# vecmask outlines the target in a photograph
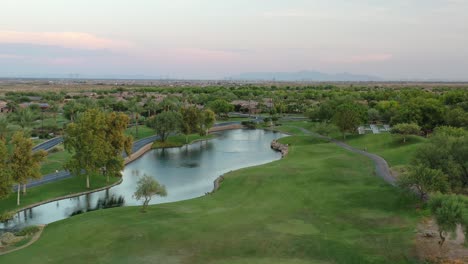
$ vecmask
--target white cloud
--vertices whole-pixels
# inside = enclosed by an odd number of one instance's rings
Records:
[[[31,32],[9,31],[0,31],[0,43],[27,44],[45,45],[58,46],[66,48],[71,48],[95,50],[99,49],[118,50],[125,50],[132,47],[131,43],[127,41],[117,40],[100,37],[88,33],[78,32]]]

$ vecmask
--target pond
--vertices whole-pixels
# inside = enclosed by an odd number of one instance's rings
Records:
[[[287,136],[281,133],[263,130],[246,130],[241,129],[216,133],[217,137],[208,141],[203,141],[179,148],[149,151],[139,159],[128,165],[123,172],[123,180],[121,184],[106,190],[69,199],[65,199],[49,203],[17,213],[14,219],[5,224],[0,224],[0,229],[14,229],[29,225],[48,224],[81,213],[98,209],[119,206],[132,206],[142,204],[132,197],[136,189],[136,183],[140,177],[146,174],[153,177],[166,187],[168,193],[167,197],[154,197],[150,204],[164,203],[185,200],[202,196],[213,190],[213,183],[216,178],[223,174],[233,170],[267,163],[281,158],[281,154],[272,150],[270,144],[272,140]]]

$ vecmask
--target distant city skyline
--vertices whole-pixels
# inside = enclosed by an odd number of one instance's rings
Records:
[[[245,73],[258,72],[272,73],[283,72],[316,71],[333,75],[344,72],[362,76],[374,76],[387,80],[441,80],[468,81],[468,0],[417,0],[409,1],[357,0],[353,1],[337,0],[233,0],[229,1],[203,0],[194,1],[182,0],[121,0],[79,1],[41,0],[3,0],[0,21],[0,77],[46,77],[77,74],[81,76],[146,76],[154,78],[193,79],[223,79]]]

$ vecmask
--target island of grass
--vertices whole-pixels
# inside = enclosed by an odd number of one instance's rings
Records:
[[[412,253],[414,229],[421,216],[415,209],[415,201],[374,175],[374,164],[365,157],[345,150],[334,144],[306,136],[294,136],[281,139],[281,143],[290,144],[290,153],[285,159],[265,165],[244,169],[227,174],[219,190],[214,194],[191,200],[151,206],[146,214],[141,213],[139,207],[127,207],[96,211],[53,223],[47,226],[40,240],[28,248],[0,257],[0,263],[26,263],[33,257],[35,263],[158,263],[369,263],[413,263],[414,259]]]

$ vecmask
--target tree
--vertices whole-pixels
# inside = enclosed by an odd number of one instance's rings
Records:
[[[6,140],[8,134],[10,130],[9,129],[8,125],[8,121],[6,117],[2,116],[0,116],[0,140]]]
[[[445,118],[445,124],[449,126],[458,127],[468,127],[468,112],[466,112],[460,107],[452,109],[446,111]]]
[[[106,117],[104,113],[97,109],[90,109],[80,114],[76,122],[68,124],[65,130],[64,141],[64,145],[66,150],[73,154],[69,161],[64,166],[76,175],[81,175],[83,170],[86,177],[86,187],[90,189],[90,174],[97,174],[102,165],[106,163],[106,155],[110,152],[109,145],[106,135]]]
[[[200,117],[200,112],[197,107],[193,106],[189,106],[191,107],[185,107],[181,109],[182,122],[181,123],[182,127],[181,128],[182,133],[185,134],[186,138],[186,143],[188,143],[188,135],[189,135],[197,131]]]
[[[41,163],[45,158],[47,156],[47,152],[41,150],[33,153],[32,150],[33,144],[32,140],[24,136],[24,132],[20,131],[14,134],[11,141],[13,148],[12,154],[10,160],[10,166],[12,178],[18,185],[18,192],[17,205],[20,205],[20,194],[21,184],[23,184],[23,193],[26,194],[26,184],[29,179],[38,179],[42,177],[40,171],[40,167]]]
[[[391,130],[391,133],[401,135],[403,139],[404,144],[405,143],[408,136],[411,135],[418,135],[421,130],[421,129],[418,124],[412,123],[403,123],[395,125]]]
[[[327,136],[327,137],[334,132],[338,131],[338,128],[333,124],[331,124],[326,122],[322,122],[320,123],[316,123],[314,127],[315,132],[319,133],[318,134]]]
[[[222,117],[228,117],[228,113],[234,110],[234,106],[226,101],[222,99],[218,99],[208,104],[208,107],[219,116]]]
[[[1,199],[5,197],[11,192],[12,188],[11,171],[9,165],[9,154],[5,143],[4,140],[0,139],[0,199]]]
[[[167,196],[167,194],[166,189],[164,185],[160,185],[154,178],[147,175],[145,175],[137,181],[137,189],[135,193],[134,194],[135,200],[139,200],[143,199],[142,212],[146,212],[147,207],[149,203],[153,196],[158,196],[163,197]]]
[[[374,124],[378,122],[380,119],[380,114],[378,110],[374,108],[370,108],[369,110],[368,108],[367,115],[368,113],[368,118],[369,122],[374,123]]]
[[[438,127],[428,142],[417,149],[415,154],[414,163],[423,165],[428,168],[442,170],[447,176],[452,190],[456,193],[465,193],[468,188],[468,132],[462,128],[442,127]]]
[[[214,123],[215,123],[216,119],[215,113],[209,109],[205,109],[207,110],[202,111],[200,116],[199,123],[199,134],[202,136],[207,135],[210,128],[213,127]]]
[[[440,239],[439,244],[442,247],[444,243],[448,234],[456,235],[456,230],[458,225],[462,225],[466,228],[466,198],[462,197],[458,195],[445,195],[437,194],[432,197],[429,202],[428,205],[431,211],[434,216],[438,226]]]
[[[435,192],[440,192],[445,193],[450,189],[447,176],[440,170],[432,169],[426,167],[422,165],[418,165],[416,166],[412,166],[408,172],[401,175],[398,180],[398,185],[405,189],[412,190],[416,189],[422,200],[426,198],[428,193]]]
[[[161,142],[165,142],[168,136],[172,133],[177,133],[180,129],[181,117],[180,113],[171,111],[167,111],[161,113],[154,117],[151,117],[147,122],[147,126],[154,129],[157,135],[159,135]]]
[[[106,119],[105,136],[107,143],[108,147],[104,148],[106,150],[105,159],[103,166],[105,169],[105,173],[107,177],[107,182],[109,182],[109,176],[120,176],[121,171],[124,169],[124,159],[122,156],[122,152],[125,152],[128,156],[131,154],[133,142],[132,138],[130,136],[126,136],[125,133],[129,123],[129,118],[126,114],[122,113],[111,112],[106,114]]]
[[[63,108],[64,116],[72,122],[74,122],[78,114],[85,111],[86,110],[86,106],[83,104],[79,103],[74,100],[71,101],[65,104]]]
[[[36,120],[36,116],[34,112],[29,108],[20,108],[20,109],[11,115],[10,116],[12,120],[13,121],[17,123],[23,130],[24,131],[26,131],[33,126],[34,121]]]
[[[135,138],[138,138],[138,134],[139,118],[140,114],[143,109],[139,102],[135,99],[134,100],[128,101],[128,107],[129,111],[131,111],[133,116],[135,131]]]
[[[346,139],[346,132],[354,133],[362,122],[362,109],[354,103],[347,103],[341,105],[337,107],[336,111],[333,117],[333,120],[335,124],[343,134],[343,138]]]

